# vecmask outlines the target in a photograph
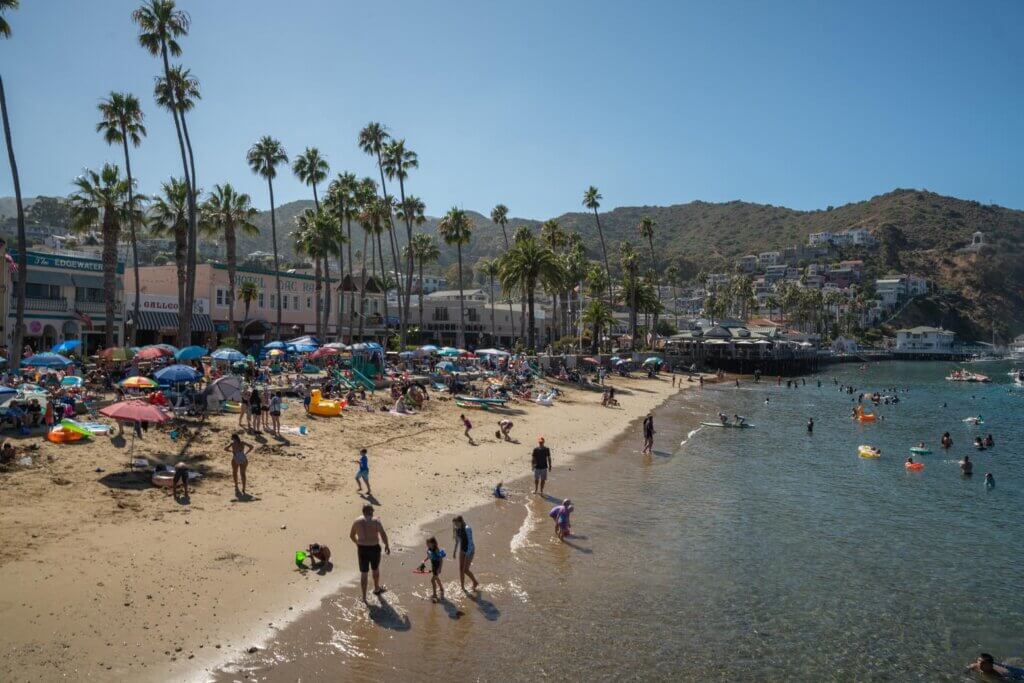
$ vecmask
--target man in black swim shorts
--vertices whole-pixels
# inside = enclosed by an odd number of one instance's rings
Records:
[[[368,572],[372,571],[375,595],[381,595],[386,589],[379,584],[379,569],[381,557],[381,540],[384,545],[384,552],[389,555],[390,549],[388,537],[380,521],[373,516],[374,510],[372,505],[365,505],[362,510],[362,516],[353,523],[350,533],[350,539],[356,544],[359,570],[361,575],[361,582],[362,600],[366,602],[367,577]]]

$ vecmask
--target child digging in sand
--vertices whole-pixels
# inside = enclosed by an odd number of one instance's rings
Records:
[[[426,541],[427,552],[427,556],[420,565],[420,570],[425,570],[426,562],[429,561],[431,566],[430,572],[431,576],[432,602],[438,602],[438,592],[440,592],[440,598],[442,601],[445,597],[443,584],[439,577],[446,554],[444,550],[440,548],[435,537],[431,537]]]

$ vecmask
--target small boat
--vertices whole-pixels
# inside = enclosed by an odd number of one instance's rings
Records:
[[[987,383],[992,381],[988,376],[979,373],[975,373],[965,369],[956,369],[951,374],[946,377],[947,382],[948,381],[978,383]]]
[[[873,446],[867,445],[861,445],[858,449],[858,454],[861,458],[870,459],[878,459],[881,455],[881,450]]]
[[[701,422],[700,424],[704,426],[723,428],[753,428],[756,426],[747,422],[740,423],[730,422],[726,423],[718,422]]]

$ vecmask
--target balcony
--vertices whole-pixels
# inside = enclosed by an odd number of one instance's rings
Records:
[[[74,308],[83,313],[91,314],[96,313],[105,313],[105,302],[74,301]],[[118,315],[122,309],[124,303],[117,301],[114,306],[115,315]]]
[[[47,299],[26,297],[25,302],[25,311],[66,312],[68,309],[68,303],[65,298]],[[10,310],[12,314],[16,310],[17,300],[16,296],[12,296],[10,300]]]

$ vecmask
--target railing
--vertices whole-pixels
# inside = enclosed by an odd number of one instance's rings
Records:
[[[68,304],[66,298],[51,299],[25,297],[25,306],[26,310],[38,311],[61,312],[68,310]],[[17,304],[17,297],[11,296],[10,305],[12,312]]]
[[[106,309],[106,302],[75,301],[73,307],[79,311],[85,313],[105,313]],[[123,303],[118,301],[114,303],[114,307],[115,315],[119,313],[122,309]]]

